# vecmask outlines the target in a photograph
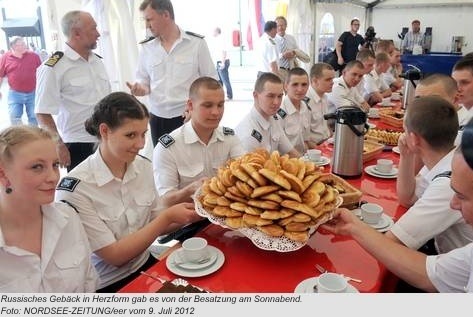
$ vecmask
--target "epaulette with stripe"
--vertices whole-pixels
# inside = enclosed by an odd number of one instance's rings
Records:
[[[165,134],[158,139],[159,143],[163,145],[163,147],[167,148],[175,142],[175,141],[169,134]]]
[[[283,119],[287,116],[287,113],[284,109],[280,108],[277,112],[279,116]]]
[[[141,155],[142,154],[137,154],[138,156],[150,162],[151,162],[151,160],[145,156]]]
[[[52,54],[49,58],[44,64],[51,67],[54,67],[57,62],[64,56],[64,53],[60,51],[56,51],[56,52]]]
[[[149,37],[139,42],[139,44],[143,44],[155,39],[157,37],[152,36],[150,37]]]
[[[186,34],[197,37],[203,39],[205,36],[189,31],[185,31]]]
[[[223,134],[226,135],[235,135],[235,133],[233,129],[227,127],[223,127]]]

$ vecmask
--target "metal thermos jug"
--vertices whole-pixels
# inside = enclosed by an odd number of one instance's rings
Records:
[[[358,177],[362,175],[363,159],[363,150],[364,136],[369,128],[367,124],[367,114],[358,107],[340,107],[335,112],[324,116],[325,119],[335,119],[334,150],[332,160],[332,173],[344,177]]]
[[[403,109],[407,109],[408,105],[412,103],[415,97],[415,93],[416,85],[417,81],[422,78],[422,74],[419,68],[409,64],[408,66],[413,67],[400,75],[401,78],[404,78],[403,91],[403,100],[402,105]]]

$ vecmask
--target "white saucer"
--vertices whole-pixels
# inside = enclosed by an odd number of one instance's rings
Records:
[[[392,152],[399,154],[400,154],[400,151],[398,146],[396,146],[392,148]]]
[[[379,119],[380,118],[379,114],[368,114],[368,118],[373,119]]]
[[[376,124],[369,122],[367,122],[368,125],[370,129],[372,129],[376,128]]]
[[[182,248],[178,248],[172,255],[173,255],[174,264],[179,267],[188,270],[200,270],[210,266],[214,264],[214,263],[217,259],[217,252],[212,252],[206,260],[208,259],[209,260],[204,263],[187,262],[183,262],[181,256],[180,252],[182,252]],[[176,264],[176,260],[178,260],[177,262]]]
[[[208,275],[216,271],[221,268],[225,261],[225,257],[222,251],[212,246],[208,246],[209,252],[213,253],[212,256],[215,256],[216,253],[216,259],[212,264],[201,269],[186,269],[179,265],[176,265],[174,257],[176,256],[176,252],[177,250],[173,252],[167,257],[166,262],[166,267],[173,273],[180,276],[185,277],[199,277]]]
[[[392,219],[387,215],[383,213],[379,222],[375,224],[368,224],[368,225],[377,230],[380,230],[385,228],[393,224],[394,223]]]
[[[372,166],[368,166],[364,169],[366,173],[372,176],[382,178],[390,179],[397,178],[398,170],[397,168],[393,168],[392,173],[390,174],[382,174],[375,170],[376,165],[370,165]]]
[[[334,137],[329,137],[331,138],[328,138],[326,142],[329,144],[334,144]]]
[[[307,157],[309,156],[304,155],[303,158],[304,160],[312,162],[318,166],[324,166],[330,164],[330,158],[323,156],[320,157],[320,160],[316,161],[311,160]]]
[[[294,293],[316,293],[316,292],[312,286],[317,285],[318,279],[318,277],[313,277],[304,280],[297,285],[294,291]],[[348,287],[344,293],[359,293],[359,291],[352,285],[348,283]]]

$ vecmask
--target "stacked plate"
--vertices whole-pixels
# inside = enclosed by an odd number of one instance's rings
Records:
[[[202,259],[197,262],[187,262],[182,259],[180,255],[182,250],[182,248],[177,249],[168,256],[166,260],[166,265],[169,270],[173,273],[180,276],[187,277],[198,277],[208,275],[216,271],[221,268],[225,261],[224,255],[222,251],[212,246],[208,246],[209,251],[208,258]]]
[[[391,171],[386,173],[387,172],[382,172],[377,169],[376,165],[370,165],[372,166],[368,166],[365,168],[365,172],[370,175],[375,177],[388,179],[397,178],[398,170],[396,167],[393,167]]]
[[[387,215],[388,214],[383,213],[379,222],[375,224],[367,224],[370,226],[380,232],[385,232],[387,231],[393,226],[394,222],[392,218]],[[358,208],[353,210],[354,214],[360,218],[362,220],[363,220],[361,216],[361,209]]]

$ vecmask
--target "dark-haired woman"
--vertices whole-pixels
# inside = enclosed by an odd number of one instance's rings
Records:
[[[158,196],[155,189],[151,162],[137,153],[144,147],[148,124],[149,114],[145,106],[131,95],[123,92],[115,92],[103,98],[95,108],[92,116],[85,122],[86,130],[99,139],[99,147],[97,151],[74,169],[62,180],[57,188],[57,199],[66,201],[76,207],[88,236],[93,251],[92,260],[99,274],[101,281],[98,292],[116,292],[143,271],[156,262],[146,250],[158,236],[171,231],[183,225],[200,219],[190,202],[179,204],[160,211],[158,204]]]

